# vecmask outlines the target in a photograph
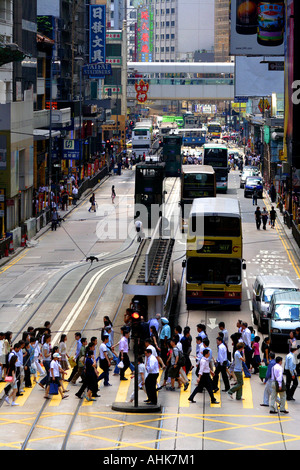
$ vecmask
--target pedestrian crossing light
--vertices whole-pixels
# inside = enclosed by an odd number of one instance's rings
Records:
[[[140,336],[140,329],[141,317],[139,312],[135,311],[136,312],[133,312],[131,316],[132,332],[132,336],[137,338],[138,337]]]

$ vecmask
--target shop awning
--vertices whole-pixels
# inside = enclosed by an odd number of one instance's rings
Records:
[[[35,141],[42,140],[48,140],[50,137],[50,130],[48,129],[34,129],[33,132],[34,139]],[[57,130],[52,130],[51,132],[51,136],[52,138],[61,136],[61,132]]]

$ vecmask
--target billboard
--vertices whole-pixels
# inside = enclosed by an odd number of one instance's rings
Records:
[[[284,72],[276,70],[273,71],[269,70],[268,61],[273,59],[265,57],[263,63],[261,63],[261,57],[236,57],[235,62],[235,96],[249,97],[258,96],[268,96],[273,93],[280,94],[284,94]],[[283,57],[279,59],[283,61]]]
[[[153,37],[154,25],[152,8],[150,0],[150,4],[138,9],[137,18],[137,62],[152,62],[153,58],[153,43],[154,45]]]
[[[284,56],[284,32],[285,4],[284,0],[274,0],[276,1],[266,0],[262,1],[258,0],[231,0],[231,23],[230,46],[230,55],[277,56]]]
[[[89,63],[92,64],[101,63],[105,63],[106,59],[106,5],[90,5],[89,10],[90,14],[89,23]],[[103,74],[97,77],[93,74],[93,78],[102,78]]]

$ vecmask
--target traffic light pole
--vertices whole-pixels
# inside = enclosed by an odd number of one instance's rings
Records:
[[[137,407],[138,407],[138,340],[139,340],[136,336],[134,339],[134,365],[135,369],[134,382],[134,406]]]
[[[134,405],[127,402],[116,402],[112,403],[112,410],[117,411],[131,413],[146,413],[161,412],[161,405],[159,404],[154,405],[150,405],[143,403],[139,405],[138,400],[138,368],[139,346],[139,336],[133,336],[134,342],[134,365],[135,369],[134,384]]]

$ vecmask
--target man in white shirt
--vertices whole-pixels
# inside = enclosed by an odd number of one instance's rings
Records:
[[[108,356],[108,352],[107,343],[108,343],[110,339],[108,334],[104,334],[103,337],[103,341],[100,346],[99,350],[100,366],[103,372],[102,373],[98,378],[98,382],[103,379],[104,379],[104,386],[112,386],[109,382],[109,373],[110,361]]]
[[[209,361],[210,363],[210,350],[204,348],[202,357],[200,361],[200,365],[198,377],[197,382],[198,384],[188,399],[191,403],[195,403],[194,397],[198,392],[202,392],[203,388],[206,388],[210,396],[212,404],[216,404],[220,403],[214,398],[213,391],[212,381],[210,375],[214,376],[214,372],[210,368]]]
[[[283,380],[282,357],[279,356],[275,358],[276,364],[272,367],[271,377],[272,381],[271,386],[270,409],[270,414],[277,414],[277,411],[275,407],[275,403],[277,395],[279,395],[280,404],[279,402],[280,409],[279,411],[286,414],[289,413],[285,408],[286,398],[286,393]],[[279,391],[277,393],[276,386],[276,381],[279,387]]]
[[[146,348],[145,355],[147,359],[146,366],[147,376],[145,382],[145,386],[148,399],[145,402],[150,405],[157,405],[157,398],[156,383],[159,373],[159,368],[157,359],[153,356],[151,348]]]
[[[127,328],[122,326],[121,330],[123,334],[123,335],[119,343],[119,360],[123,362],[124,366],[123,368],[120,368],[120,380],[125,381],[123,380],[128,380],[125,376],[125,372],[129,366],[130,364],[128,353],[129,348],[128,343],[129,334],[130,334]]]
[[[245,355],[245,360],[248,370],[251,366],[252,356],[251,335],[251,332],[248,327],[248,325],[246,322],[242,322],[241,327],[242,341],[245,345],[245,351],[244,349]]]
[[[225,388],[223,391],[227,392],[230,388],[229,379],[228,380],[227,369],[227,364],[228,360],[227,355],[227,349],[224,343],[223,342],[223,338],[219,337],[217,339],[218,353],[216,365],[215,374],[213,378],[213,389],[214,393],[218,391],[219,390],[218,386],[218,382],[219,374],[221,373]]]
[[[61,368],[59,364],[59,360],[61,357],[59,353],[53,353],[53,358],[50,364],[49,382],[47,386],[44,398],[49,399],[49,395],[50,385],[51,382],[55,384],[57,384],[59,393],[60,393],[62,399],[64,399],[68,397],[68,395],[64,395],[63,390],[61,386],[60,379],[62,373],[62,376],[67,373]]]

